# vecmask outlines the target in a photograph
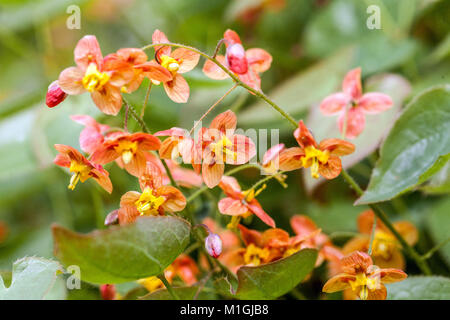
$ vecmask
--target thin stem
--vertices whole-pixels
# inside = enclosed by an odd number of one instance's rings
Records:
[[[140,116],[141,119],[144,119],[145,110],[147,106],[151,89],[152,87],[152,82],[150,81],[147,89],[146,94]]]
[[[219,40],[214,51],[212,58],[216,58],[217,55],[222,45],[226,40],[224,39],[220,39],[222,40]]]
[[[374,204],[369,204],[369,206],[377,217],[381,220],[392,233],[400,243],[407,254],[413,259],[414,259],[417,265],[421,270],[424,274],[429,275],[432,273],[427,263],[422,258],[406,241],[395,228],[389,220],[385,212],[378,206]],[[357,193],[358,195],[362,195],[363,191],[356,182],[347,172],[345,169],[342,169],[342,175],[344,178]]]
[[[263,93],[249,86],[240,80],[239,77],[222,64],[215,58],[210,56],[203,52],[193,47],[181,44],[173,43],[159,43],[155,44],[146,45],[140,49],[144,50],[158,46],[167,46],[178,47],[193,51],[194,52],[213,62],[232,78],[239,86],[243,87],[265,101],[291,123],[295,128],[298,125],[295,119],[286,112],[276,104]]]
[[[189,133],[191,136],[195,129],[201,122],[217,105],[222,102],[222,100],[230,94],[238,85],[236,82],[222,97],[218,100],[202,115],[198,121],[196,121],[194,125],[190,131]]]
[[[373,243],[375,236],[376,229],[377,223],[377,219],[378,218],[374,217],[374,220],[371,233],[369,245],[368,254],[371,255],[372,255]]]
[[[158,276],[158,277],[163,283],[174,300],[180,300],[179,296],[177,294],[174,290],[173,288],[166,278],[164,272],[159,275]]]
[[[128,117],[129,107],[126,103],[125,108],[124,124],[124,131],[127,132],[128,132]]]
[[[430,258],[440,249],[446,245],[446,244],[450,242],[450,237],[448,237],[448,238],[437,245],[431,249],[426,253],[422,256],[422,260],[426,260]]]

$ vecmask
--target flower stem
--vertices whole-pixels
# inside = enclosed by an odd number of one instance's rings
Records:
[[[424,274],[429,275],[432,273],[427,263],[422,258],[419,253],[407,243],[405,239],[401,235],[395,228],[389,220],[386,214],[378,205],[374,204],[369,204],[369,206],[377,217],[381,220],[392,233],[400,243],[403,248],[408,255],[413,259]],[[362,195],[363,191],[354,179],[349,175],[345,169],[342,169],[342,175],[343,177],[357,193],[358,195]]]
[[[145,110],[147,106],[149,98],[149,95],[152,87],[152,83],[150,80],[149,84],[144,101],[140,116],[141,119],[144,119]]]
[[[174,300],[180,300],[179,296],[176,293],[171,285],[166,278],[164,274],[164,272],[162,272],[158,277],[163,283]]]
[[[374,219],[371,233],[369,245],[368,254],[371,255],[372,255],[373,243],[375,236],[376,229],[377,223],[377,219],[375,216]]]

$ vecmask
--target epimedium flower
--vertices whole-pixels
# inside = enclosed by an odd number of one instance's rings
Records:
[[[201,157],[200,153],[196,151],[194,139],[191,138],[187,130],[182,128],[174,127],[167,130],[159,131],[154,134],[156,136],[165,136],[169,137],[162,142],[159,150],[159,154],[161,158],[165,159],[176,160],[181,156],[183,163],[191,163],[198,173],[200,169],[199,165],[201,162]]]
[[[349,139],[353,139],[360,135],[364,129],[365,123],[365,114],[376,114],[385,111],[393,106],[393,101],[388,95],[381,93],[373,92],[362,94],[361,75],[361,68],[355,68],[347,73],[343,81],[342,88],[342,92],[334,93],[323,100],[320,105],[320,109],[323,114],[328,116],[332,115],[339,114],[338,123],[339,129]]]
[[[326,260],[332,263],[338,263],[344,255],[338,248],[334,246],[329,237],[325,234],[317,226],[310,218],[304,215],[294,215],[290,220],[291,227],[298,237],[299,236],[302,240],[301,245],[301,249],[306,248],[313,248],[319,250],[318,257],[316,262],[316,266],[320,265]]]
[[[169,71],[172,75],[172,79],[165,81],[161,81],[167,94],[171,100],[177,103],[184,103],[188,101],[189,95],[189,85],[181,74],[185,73],[193,69],[198,63],[200,56],[199,54],[184,48],[178,48],[174,50],[169,46],[155,46],[156,55],[155,56],[156,62]],[[170,43],[165,34],[159,30],[155,30],[152,37],[153,44],[166,43]],[[157,84],[160,82],[155,79],[152,83]]]
[[[246,191],[242,191],[237,181],[234,177],[227,176],[223,176],[219,185],[226,195],[227,196],[219,201],[218,206],[220,213],[232,216],[231,223],[227,226],[233,230],[238,225],[240,220],[254,214],[263,221],[263,222],[271,227],[275,227],[275,222],[263,209],[255,197],[263,190],[255,191],[252,189]]]
[[[103,112],[110,115],[117,115],[121,108],[122,104],[121,88],[131,80],[134,74],[133,70],[128,63],[110,56],[103,57],[96,36],[88,35],[82,38],[78,43],[74,51],[74,56],[77,66],[67,68],[62,71],[59,77],[59,84],[62,90],[68,94],[75,95],[90,92],[93,100],[97,107]]]
[[[55,164],[63,167],[67,167],[73,174],[70,180],[69,189],[73,190],[79,181],[84,182],[91,177],[105,190],[111,194],[113,187],[109,177],[109,173],[100,165],[88,160],[77,150],[70,146],[58,144],[55,144],[55,148],[59,153],[54,160]]]
[[[58,80],[54,80],[49,86],[48,89],[46,96],[46,105],[50,108],[56,107],[58,105],[62,102],[64,101],[68,94],[63,91],[59,85]]]
[[[273,146],[267,150],[263,157],[262,163],[261,164],[264,171],[268,174],[275,174],[279,169],[279,157],[281,152],[285,149],[285,145],[281,143]]]
[[[225,56],[217,55],[216,58],[220,63],[228,68],[239,77],[240,80],[252,88],[259,91],[261,90],[261,79],[259,74],[267,71],[270,67],[272,61],[272,57],[269,53],[262,49],[256,48],[245,50],[242,45],[239,35],[234,31],[229,29],[224,32],[224,41],[227,48]],[[207,59],[203,68],[205,75],[213,79],[220,80],[228,78],[228,74],[213,62]]]
[[[146,167],[146,152],[154,150],[158,150],[161,144],[159,139],[150,134],[142,133],[115,132],[112,134],[108,135],[108,137],[92,154],[91,160],[96,163],[105,164],[116,160],[119,166],[124,168],[131,174],[139,178]]]
[[[294,135],[300,147],[294,147],[286,149],[280,153],[280,168],[284,171],[290,171],[302,168],[311,168],[311,176],[318,179],[320,175],[327,179],[332,179],[338,176],[342,170],[342,166],[340,156],[347,155],[353,153],[355,148],[353,144],[344,140],[338,139],[324,139],[318,145],[311,133],[301,119],[298,128],[295,130]]]
[[[323,287],[323,292],[330,293],[351,289],[354,294],[362,300],[385,300],[387,295],[387,291],[384,284],[396,282],[404,280],[407,276],[403,271],[391,268],[383,269],[377,267],[373,262],[370,256],[363,252],[356,251],[342,258],[341,263],[343,273],[337,275],[328,280]]]
[[[129,191],[122,196],[120,202],[120,208],[118,212],[118,216],[119,224],[122,225],[134,222],[139,216],[148,215],[152,216],[163,215],[165,211],[172,212],[177,212],[183,210],[186,205],[186,199],[182,193],[176,188],[172,186],[163,186],[162,181],[162,174],[160,169],[151,162],[147,162],[145,171],[142,174],[139,179],[140,186],[142,193],[134,191]]]
[[[401,245],[389,229],[378,219],[372,246],[372,257],[375,264],[383,268],[388,267],[400,269],[405,269],[405,260],[401,251]],[[372,210],[366,210],[359,215],[357,223],[360,234],[347,242],[342,249],[345,254],[353,251],[358,251],[367,252],[370,245],[370,237],[375,216]],[[416,244],[418,240],[418,232],[415,226],[411,223],[407,221],[398,221],[393,223],[394,228],[399,232],[408,244],[412,246]]]
[[[104,125],[99,123],[93,118],[87,115],[72,115],[71,118],[74,121],[85,126],[85,128],[81,131],[79,139],[80,146],[83,151],[89,154],[93,153],[105,140],[104,134],[111,128],[107,125]]]
[[[256,155],[256,148],[252,140],[246,136],[234,133],[236,128],[237,120],[236,115],[230,109],[220,114],[213,119],[209,128],[202,127],[199,133],[199,140],[196,145],[201,156],[202,163],[201,170],[204,183],[210,188],[214,187],[219,184],[223,175],[226,164],[240,165],[246,163]],[[199,166],[195,165],[194,169],[198,170]]]

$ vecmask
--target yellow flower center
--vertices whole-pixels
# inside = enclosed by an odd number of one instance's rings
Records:
[[[84,182],[90,177],[90,174],[91,168],[86,165],[83,163],[73,160],[72,159],[69,170],[74,173],[70,179],[70,183],[68,187],[69,189],[74,190],[76,186],[79,181]]]
[[[107,73],[101,73],[97,68],[96,64],[92,63],[90,63],[87,69],[83,78],[82,79],[82,84],[84,88],[90,92],[101,90],[105,84],[109,81],[110,77]]]
[[[161,280],[155,276],[153,276],[151,277],[145,278],[137,280],[137,282],[146,288],[150,293],[156,290],[164,287],[164,286]]]
[[[325,164],[328,162],[329,156],[329,152],[328,150],[324,151],[319,150],[312,146],[309,146],[304,149],[305,153],[305,156],[301,158],[302,163],[303,167],[307,168],[311,167],[311,176],[316,179],[319,178],[319,163],[321,164]]]
[[[379,278],[374,278],[376,277],[371,278],[367,277],[365,273],[358,273],[355,280],[353,281],[349,281],[351,288],[355,294],[357,294],[361,300],[366,300],[368,297],[369,291],[373,291],[379,287]]]
[[[180,59],[178,60],[166,55],[161,55],[160,60],[161,67],[162,66],[171,72],[173,75],[176,74],[180,67],[180,63],[183,61]]]
[[[385,232],[377,230],[374,237],[373,244],[373,255],[376,256],[380,256],[384,258],[385,259],[390,259],[391,256],[397,245],[397,242],[395,238],[391,235]]]
[[[246,251],[244,255],[244,260],[246,265],[249,265],[256,266],[260,265],[263,261],[268,259],[270,254],[269,250],[267,248],[263,248],[263,249],[258,247],[253,244],[250,244],[246,249]]]
[[[158,210],[160,206],[164,203],[166,199],[162,196],[157,196],[153,195],[153,190],[147,186],[139,198],[135,203],[137,209],[140,213],[142,215],[158,215]]]
[[[213,151],[216,156],[221,156],[219,155],[226,156],[231,156],[233,160],[237,160],[237,153],[229,149],[233,146],[233,144],[229,138],[228,140],[228,137],[224,135],[220,140],[216,142],[211,144],[212,151]]]
[[[137,150],[137,141],[133,142],[127,140],[123,140],[119,142],[118,146],[115,147],[115,151],[121,154],[123,162],[126,164],[129,164]]]

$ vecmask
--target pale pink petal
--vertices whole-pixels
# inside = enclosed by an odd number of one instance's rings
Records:
[[[343,111],[346,106],[350,103],[350,99],[349,98],[346,94],[342,93],[336,93],[327,97],[321,102],[320,107],[320,111],[325,115],[332,115],[340,112]]]
[[[177,74],[173,79],[174,80],[163,83],[165,91],[171,100],[177,103],[185,103],[188,101],[189,95],[189,86],[185,79],[181,75]]]
[[[177,72],[179,73],[183,73],[187,72],[191,70],[198,64],[200,56],[199,54],[190,50],[182,48],[176,48],[171,55],[172,58],[177,59],[181,59],[180,62],[181,60],[180,66]]]
[[[224,164],[215,163],[213,164],[209,164],[205,161],[202,165],[202,175],[204,183],[210,188],[212,188],[218,185],[223,175],[224,171]]]
[[[236,135],[238,134],[232,136],[233,147],[233,151],[236,155],[235,159],[227,153],[226,158],[226,163],[238,165],[246,163],[256,155],[256,146],[250,138],[243,135]]]
[[[204,74],[208,77],[215,80],[222,80],[228,78],[229,76],[225,71],[216,64],[210,60],[207,60],[204,65],[202,71],[203,69]],[[226,66],[226,60],[225,56],[219,55],[215,57],[222,65]]]
[[[122,107],[122,98],[120,90],[118,87],[112,86],[107,84],[99,91],[95,91],[91,93],[91,97],[98,108],[104,113],[110,115],[117,115]]]
[[[158,30],[155,30],[152,36],[152,41],[154,44],[161,43],[171,43],[163,32],[157,29]],[[167,55],[169,56],[171,52],[171,47],[167,46],[163,47],[159,46],[156,46],[154,47],[155,51],[158,51],[158,55]]]
[[[241,195],[241,190],[240,186],[238,182],[235,177],[229,176],[223,176],[220,183],[219,182],[219,186],[228,196],[237,198]]]
[[[76,64],[83,70],[87,68],[90,63],[95,63],[99,68],[102,64],[103,59],[99,44],[95,36],[91,35],[87,35],[80,39],[75,48],[74,52],[74,56]]]
[[[346,128],[346,138],[353,139],[360,135],[363,130],[365,126],[365,117],[363,112],[361,108],[355,107],[357,108],[352,108],[347,111]],[[338,119],[339,131],[344,132],[345,113],[343,112]]]
[[[84,72],[80,68],[74,67],[70,67],[63,70],[60,74],[58,81],[61,88],[65,93],[72,95],[83,94],[81,93],[87,92],[83,86],[81,81],[84,76]]]
[[[219,211],[223,214],[229,215],[236,216],[242,215],[248,212],[248,210],[246,206],[239,200],[228,197],[225,198],[220,200],[218,204]]]
[[[263,157],[262,165],[266,165],[271,161],[276,159],[280,154],[283,149],[284,151],[285,145],[281,143],[274,146],[267,150]]]
[[[361,68],[356,68],[351,70],[346,74],[346,75],[343,81],[343,92],[347,95],[351,97],[352,99],[356,100],[360,98],[362,94],[361,75]]]
[[[236,128],[237,122],[237,118],[234,112],[230,110],[228,110],[216,116],[212,121],[210,125],[210,129],[215,129],[221,131],[222,133],[226,133],[231,134],[234,130]]]
[[[371,93],[364,94],[358,102],[358,106],[362,108],[365,113],[372,114],[376,114],[385,111],[393,106],[393,102],[390,96],[382,93],[371,92]]]
[[[266,224],[273,228],[277,227],[276,226],[275,221],[264,211],[260,205],[257,200],[253,199],[247,206],[250,210]]]
[[[239,35],[234,31],[230,29],[227,29],[224,34],[224,38],[226,41],[226,45],[230,45],[236,43],[241,43],[241,41]]]
[[[264,72],[270,68],[272,61],[272,56],[266,51],[262,49],[256,48],[251,48],[253,49],[249,49],[245,52],[246,54],[247,60],[248,62],[256,72],[260,73]]]

